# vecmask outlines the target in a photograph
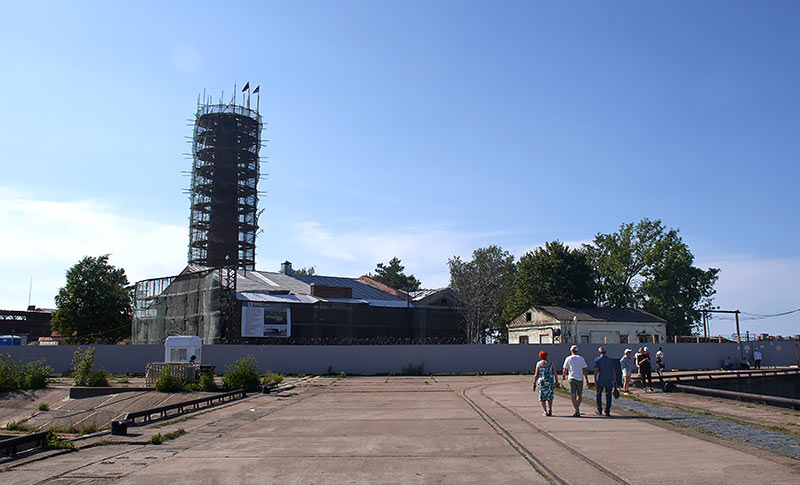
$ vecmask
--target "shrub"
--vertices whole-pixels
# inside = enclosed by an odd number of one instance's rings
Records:
[[[344,378],[346,377],[346,373],[343,371],[341,371],[338,376],[338,378]]]
[[[47,387],[48,376],[52,373],[52,368],[46,365],[44,359],[26,363],[19,362],[14,360],[8,355],[0,356],[0,391],[12,391],[22,389],[37,389]]]
[[[31,389],[41,389],[47,387],[48,378],[52,371],[52,367],[45,365],[45,359],[41,359],[26,364],[24,373],[25,383],[24,388]]]
[[[80,347],[76,349],[73,355],[72,363],[73,373],[73,385],[78,386],[88,386],[94,364],[94,354],[95,350],[93,347],[89,347],[82,351]]]
[[[87,381],[87,386],[94,387],[109,387],[109,380],[110,375],[107,371],[103,369],[99,369],[90,373],[89,377]]]
[[[49,405],[46,403],[40,403],[37,407],[38,410],[41,411],[48,411],[49,409]]]
[[[420,376],[424,375],[424,362],[417,365],[410,364],[409,362],[408,366],[403,367],[402,371],[402,375],[409,376]]]
[[[182,380],[172,375],[168,372],[164,372],[157,378],[154,384],[155,388],[160,392],[179,392],[184,390],[184,384]]]
[[[229,390],[243,389],[247,392],[252,392],[258,390],[260,383],[260,379],[255,360],[251,354],[245,357],[236,361],[231,365],[227,367],[227,372],[223,378],[224,385]]]
[[[150,443],[155,445],[159,445],[163,443],[163,436],[159,433],[157,433],[151,437],[149,441]]]
[[[272,373],[271,371],[267,371],[264,376],[263,381],[266,384],[274,383],[279,384],[284,380],[285,376],[281,374]]]
[[[200,376],[199,385],[201,390],[205,391],[212,392],[217,390],[217,386],[214,380],[214,376],[210,373],[204,373]]]

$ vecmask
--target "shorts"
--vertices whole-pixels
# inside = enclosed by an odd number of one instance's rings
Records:
[[[632,372],[628,369],[623,369],[622,372],[623,377],[630,377],[631,373]]]
[[[575,394],[579,396],[582,396],[583,386],[583,380],[569,379],[570,390],[571,394]]]

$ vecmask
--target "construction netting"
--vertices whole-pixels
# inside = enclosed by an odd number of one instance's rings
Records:
[[[204,344],[219,343],[225,336],[225,329],[234,306],[235,290],[235,272],[228,268],[215,268],[201,271],[184,273],[176,276],[138,281],[135,286],[134,299],[134,317],[132,335],[132,344],[163,344],[167,336],[186,335],[200,336]]]

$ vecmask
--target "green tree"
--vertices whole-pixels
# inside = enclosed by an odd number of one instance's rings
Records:
[[[456,256],[448,260],[450,271],[450,286],[456,291],[462,303],[459,310],[462,315],[464,328],[467,339],[472,343],[484,343],[491,334],[502,341],[507,338],[507,330],[501,316],[505,303],[512,291],[516,268],[513,255],[498,246],[492,245],[485,248],[480,248],[473,251],[472,260],[467,262]]]
[[[592,244],[583,246],[594,269],[596,294],[595,301],[598,306],[643,308],[667,320],[667,331],[669,335],[685,335],[690,333],[700,316],[698,308],[709,305],[715,292],[713,287],[718,278],[719,269],[712,268],[704,271],[693,266],[694,258],[688,247],[682,240],[677,229],[667,229],[660,220],[652,221],[646,218],[636,223],[622,224],[618,232],[611,234],[598,234]]]
[[[420,289],[420,282],[412,275],[405,275],[404,268],[399,258],[395,257],[390,260],[388,264],[378,263],[374,274],[370,273],[367,276],[388,286],[395,289],[407,292],[415,291]]]
[[[128,282],[124,269],[109,265],[107,254],[97,257],[85,257],[67,271],[66,283],[55,298],[57,309],[52,318],[51,327],[64,337],[67,343],[80,344],[103,342],[114,343],[131,335],[132,309],[130,294],[125,288]]]
[[[558,241],[544,243],[546,245],[524,255],[518,261],[513,293],[506,305],[503,315],[503,321],[508,322],[529,308],[534,305],[581,306],[592,306],[594,301],[593,271],[585,252],[577,249],[571,249]]]
[[[316,275],[315,266],[311,266],[309,267],[305,267],[295,270],[292,271],[293,274],[304,275]]]

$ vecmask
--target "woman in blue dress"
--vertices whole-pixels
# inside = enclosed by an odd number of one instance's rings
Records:
[[[540,361],[537,363],[533,379],[533,390],[535,391],[538,385],[539,399],[544,411],[543,416],[552,416],[552,407],[554,395],[554,389],[558,384],[557,374],[554,371],[552,363],[547,360],[548,354],[544,351],[539,352]]]

